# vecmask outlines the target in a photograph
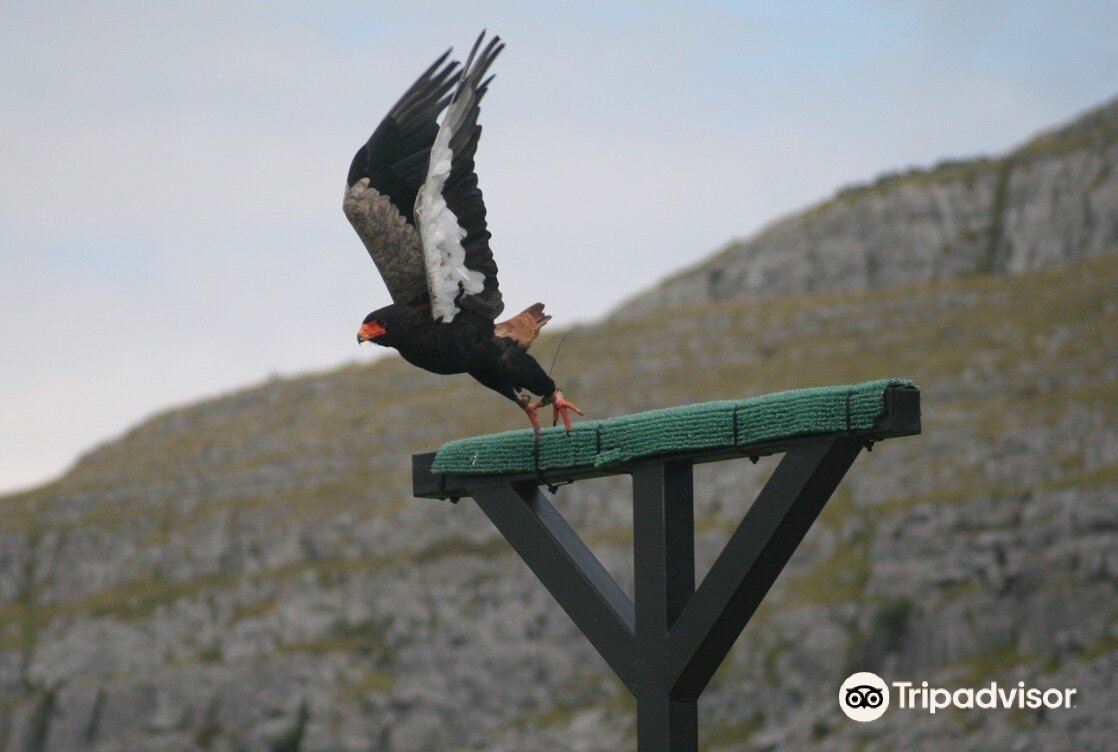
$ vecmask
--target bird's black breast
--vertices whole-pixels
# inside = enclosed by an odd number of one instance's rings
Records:
[[[484,368],[497,362],[501,352],[493,337],[493,323],[487,319],[463,311],[453,321],[446,323],[430,320],[418,322],[395,343],[396,348],[409,363],[434,373],[446,375],[464,373]]]

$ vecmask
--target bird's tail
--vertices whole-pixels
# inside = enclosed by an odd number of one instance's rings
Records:
[[[499,322],[495,327],[496,336],[511,339],[527,349],[537,337],[543,326],[550,321],[552,317],[544,313],[544,303],[536,303],[520,313],[503,322]]]
[[[537,302],[525,310],[521,315],[529,315],[536,326],[537,324],[537,331],[550,321],[552,317],[544,313],[544,303]]]

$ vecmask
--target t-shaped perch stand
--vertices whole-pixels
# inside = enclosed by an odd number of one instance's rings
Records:
[[[442,499],[472,497],[636,698],[638,752],[696,752],[698,748],[698,698],[860,451],[879,440],[920,433],[919,391],[911,386],[886,385],[880,392],[879,412],[868,428],[853,428],[753,443],[677,450],[600,467],[591,465],[480,475],[432,474],[435,454],[413,455],[413,483],[415,496]],[[538,487],[619,473],[632,475],[635,597],[632,601]],[[784,456],[700,585],[696,588],[694,559],[693,464],[747,456],[752,458],[784,452]],[[846,425],[850,425],[850,395],[846,395]],[[734,439],[739,434],[734,413]]]

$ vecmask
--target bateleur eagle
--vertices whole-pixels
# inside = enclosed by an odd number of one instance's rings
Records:
[[[553,405],[553,425],[561,419],[567,431],[571,430],[570,410],[581,414],[527,350],[549,319],[541,302],[502,322],[494,323],[503,309],[482,194],[475,171],[474,158],[481,130],[478,120],[479,104],[493,78],[485,75],[504,46],[496,36],[483,46],[484,31],[477,39],[463,67],[449,58],[449,50],[426,69],[392,108],[351,161],[343,205],[344,211],[372,258],[390,293],[392,304],[367,314],[356,339],[396,349],[409,363],[437,374],[467,374],[521,406],[537,433],[541,429],[536,411],[545,404]]]

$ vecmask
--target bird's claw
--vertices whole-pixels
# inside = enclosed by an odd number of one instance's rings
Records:
[[[533,402],[530,397],[525,396],[517,398],[516,402],[527,415],[535,433],[539,435],[541,431],[541,426],[537,411],[542,405],[542,400]]]
[[[581,416],[584,413],[574,404],[566,400],[560,390],[556,390],[552,396],[551,401],[553,408],[553,426],[557,425],[560,418],[562,419],[565,429],[569,434],[572,430],[572,424],[569,411],[573,411]]]

